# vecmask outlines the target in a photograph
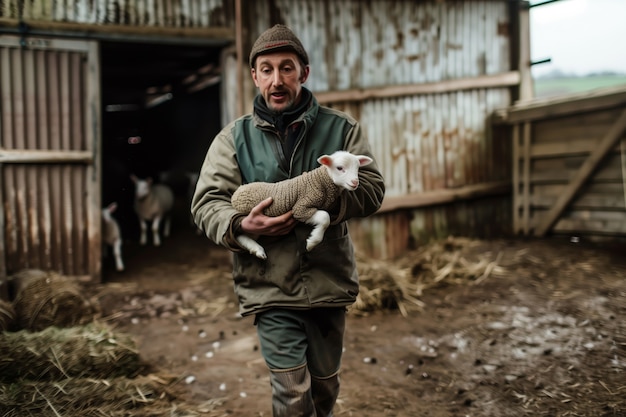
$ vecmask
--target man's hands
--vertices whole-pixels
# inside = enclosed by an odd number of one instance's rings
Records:
[[[276,217],[270,217],[263,214],[263,211],[272,204],[273,200],[270,196],[254,207],[251,211],[242,221],[241,228],[244,233],[255,235],[278,236],[284,235],[290,232],[295,226],[297,222],[294,218],[291,211]]]

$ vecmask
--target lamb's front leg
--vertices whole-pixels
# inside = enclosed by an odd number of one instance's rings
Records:
[[[118,239],[114,242],[113,247],[113,251],[115,259],[117,272],[118,271],[123,271],[124,269],[124,265],[123,263],[121,249],[122,243],[121,239]]]
[[[310,251],[322,241],[326,230],[330,224],[330,216],[328,212],[321,210],[316,210],[314,214],[305,221],[308,224],[314,226],[307,240],[306,250]]]
[[[139,220],[141,233],[140,236],[140,245],[146,245],[147,241],[147,221],[144,219],[140,218]]]
[[[162,216],[158,215],[156,216],[155,216],[152,222],[152,226],[153,242],[154,246],[160,246],[161,242],[159,234],[159,230],[161,219]]]

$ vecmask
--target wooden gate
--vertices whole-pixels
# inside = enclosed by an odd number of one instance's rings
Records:
[[[588,237],[595,239],[626,238],[626,87],[617,88],[598,90],[588,93],[517,104],[506,110],[499,121],[512,125],[513,145],[513,225],[515,234],[542,236],[553,234]]]
[[[51,38],[0,36],[0,284],[6,276],[24,269],[40,269],[68,275],[100,279],[101,268],[100,225],[100,165],[99,158],[101,127],[99,55],[97,42]]]

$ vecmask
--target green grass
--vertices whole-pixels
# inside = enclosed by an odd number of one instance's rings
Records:
[[[539,78],[534,80],[535,94],[536,97],[545,97],[559,95],[564,95],[589,91],[599,88],[613,87],[622,86],[626,88],[626,75],[608,75],[606,76],[594,76],[582,77],[560,78]]]

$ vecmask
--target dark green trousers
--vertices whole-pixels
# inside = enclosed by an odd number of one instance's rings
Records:
[[[260,342],[261,352],[270,370],[286,370],[296,368],[306,364],[312,377],[325,378],[338,372],[341,362],[346,311],[344,307],[339,308],[323,308],[304,310],[275,309],[260,313],[256,317],[257,330]]]
[[[272,408],[274,417],[333,417],[333,409],[339,393],[339,370],[341,362],[345,324],[345,307],[328,309],[298,310],[274,309],[257,315],[256,324],[261,346],[261,351],[270,370],[270,379],[272,387]]]

